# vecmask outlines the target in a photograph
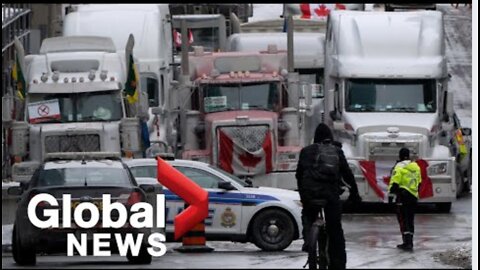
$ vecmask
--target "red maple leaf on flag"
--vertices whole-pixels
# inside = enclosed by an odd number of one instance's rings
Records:
[[[239,155],[239,158],[242,163],[245,167],[250,167],[255,168],[257,164],[261,161],[262,158],[260,157],[256,157],[253,155],[247,152],[243,153],[245,154]]]
[[[328,15],[330,11],[324,4],[320,4],[322,5],[318,5],[320,6],[313,11],[317,14],[317,15],[321,17],[322,16],[328,16]]]

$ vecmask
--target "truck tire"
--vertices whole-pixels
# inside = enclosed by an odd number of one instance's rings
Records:
[[[152,260],[152,255],[148,253],[147,246],[143,244],[142,245],[139,251],[138,256],[133,256],[130,250],[127,253],[127,258],[130,263],[135,264],[151,264]]]
[[[261,212],[255,217],[251,226],[251,231],[253,238],[253,242],[256,246],[265,251],[279,251],[283,250],[289,246],[293,240],[293,237],[295,233],[295,227],[292,219],[288,214],[281,210],[277,209],[268,209]]]
[[[461,197],[462,194],[464,190],[464,175],[462,171],[459,166],[456,166],[456,196],[457,198]]]
[[[16,226],[14,226],[12,236],[12,251],[15,262],[19,265],[29,265],[31,266],[36,264],[36,255],[35,248],[31,246],[29,247],[25,247],[20,240],[21,240],[17,232]]]
[[[443,213],[450,213],[452,204],[453,203],[450,202],[446,203],[437,203],[436,206],[439,211]]]

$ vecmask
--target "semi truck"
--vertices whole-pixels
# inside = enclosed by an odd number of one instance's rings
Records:
[[[226,19],[226,23],[227,35],[231,34],[230,33],[230,29],[231,13],[242,22],[247,22],[249,17],[253,17],[253,4],[207,4],[203,3],[201,4],[169,4],[170,12],[173,15],[222,15]]]
[[[15,98],[4,98],[2,104],[7,108],[16,108],[14,116],[11,109],[4,111],[3,120],[10,123],[11,155],[15,163],[12,168],[12,181],[27,182],[37,167],[46,159],[56,155],[89,153],[93,152],[114,153],[119,156],[128,157],[142,157],[142,144],[140,136],[140,128],[139,115],[146,112],[147,100],[145,95],[141,95],[135,103],[126,102],[125,88],[127,69],[123,54],[118,54],[111,38],[88,36],[77,37],[64,37],[48,38],[43,41],[38,55],[25,55],[21,44],[17,39],[16,44],[18,59],[17,63],[21,68],[22,76],[17,75],[19,80],[23,77],[26,83],[23,93],[19,87],[19,96]],[[126,51],[131,53],[134,41],[132,37],[127,41]]]
[[[313,90],[311,94],[312,102],[311,112],[312,116],[307,118],[304,124],[305,132],[302,134],[306,137],[302,138],[302,145],[308,144],[312,142],[315,128],[319,123],[323,122],[323,98],[324,52],[325,34],[314,32],[294,32],[293,41],[294,69],[299,75],[299,87],[300,91]],[[248,52],[257,52],[263,50],[269,45],[275,45],[279,50],[288,51],[287,33],[277,32],[262,32],[260,33],[237,33],[233,34],[228,38],[227,45],[227,51]],[[300,97],[303,102],[303,92]]]
[[[420,11],[401,13],[344,11],[332,11],[328,18],[325,49],[325,123],[331,127],[335,136],[343,145],[343,149],[355,176],[363,201],[368,202],[387,201],[388,192],[387,188],[390,172],[396,161],[400,148],[406,147],[422,169],[422,184],[420,188],[420,202],[435,203],[440,209],[448,212],[464,184],[464,174],[468,167],[463,169],[452,150],[451,144],[454,125],[453,94],[448,89],[447,59],[445,52],[445,39],[442,13],[437,11]]]
[[[133,52],[137,65],[142,87],[141,91],[147,93],[149,102],[149,116],[147,122],[151,142],[160,144],[164,152],[171,153],[175,152],[176,131],[174,124],[175,117],[170,115],[172,111],[170,96],[172,85],[174,70],[172,31],[172,22],[168,4],[120,4],[116,5],[106,4],[80,4],[70,6],[69,13],[65,16],[63,24],[63,36],[69,36],[90,35],[111,37],[119,53],[123,53],[124,44],[132,33],[136,42]]]
[[[302,140],[305,129],[305,118],[311,117],[311,97],[307,97],[304,102],[300,102],[298,87],[299,76],[293,69],[292,55],[279,49],[273,44],[261,51],[253,52],[205,52],[202,47],[194,47],[194,52],[188,53],[182,48],[182,61],[181,90],[177,91],[181,116],[181,150],[179,154],[182,158],[206,162],[238,176],[251,180],[254,185],[296,189],[295,173],[299,152],[304,144]],[[186,34],[186,24],[181,30]]]

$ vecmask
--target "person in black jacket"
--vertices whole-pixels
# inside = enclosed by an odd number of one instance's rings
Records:
[[[316,199],[326,199],[325,214],[327,233],[329,237],[329,245],[330,269],[346,269],[346,261],[345,240],[341,222],[342,207],[340,199],[342,181],[340,177],[346,182],[350,194],[348,200],[356,202],[361,202],[356,183],[352,172],[348,164],[339,142],[333,141],[333,136],[331,131],[327,125],[320,123],[315,130],[314,144],[305,147],[301,150],[296,172],[297,183],[301,201],[303,205],[302,214],[303,233],[304,244],[301,250],[306,251],[307,242],[307,235],[313,223],[318,216],[318,209],[310,205],[311,200]],[[315,144],[330,143],[336,146],[339,159],[339,173],[338,177],[330,177],[330,179],[319,179],[318,174],[314,173],[319,147]]]

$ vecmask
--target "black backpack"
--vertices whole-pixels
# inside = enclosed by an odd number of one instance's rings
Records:
[[[339,176],[340,172],[340,158],[338,152],[338,148],[329,140],[327,140],[316,144],[317,148],[317,153],[315,158],[315,162],[312,169],[312,173],[313,177],[319,181],[336,182]]]

